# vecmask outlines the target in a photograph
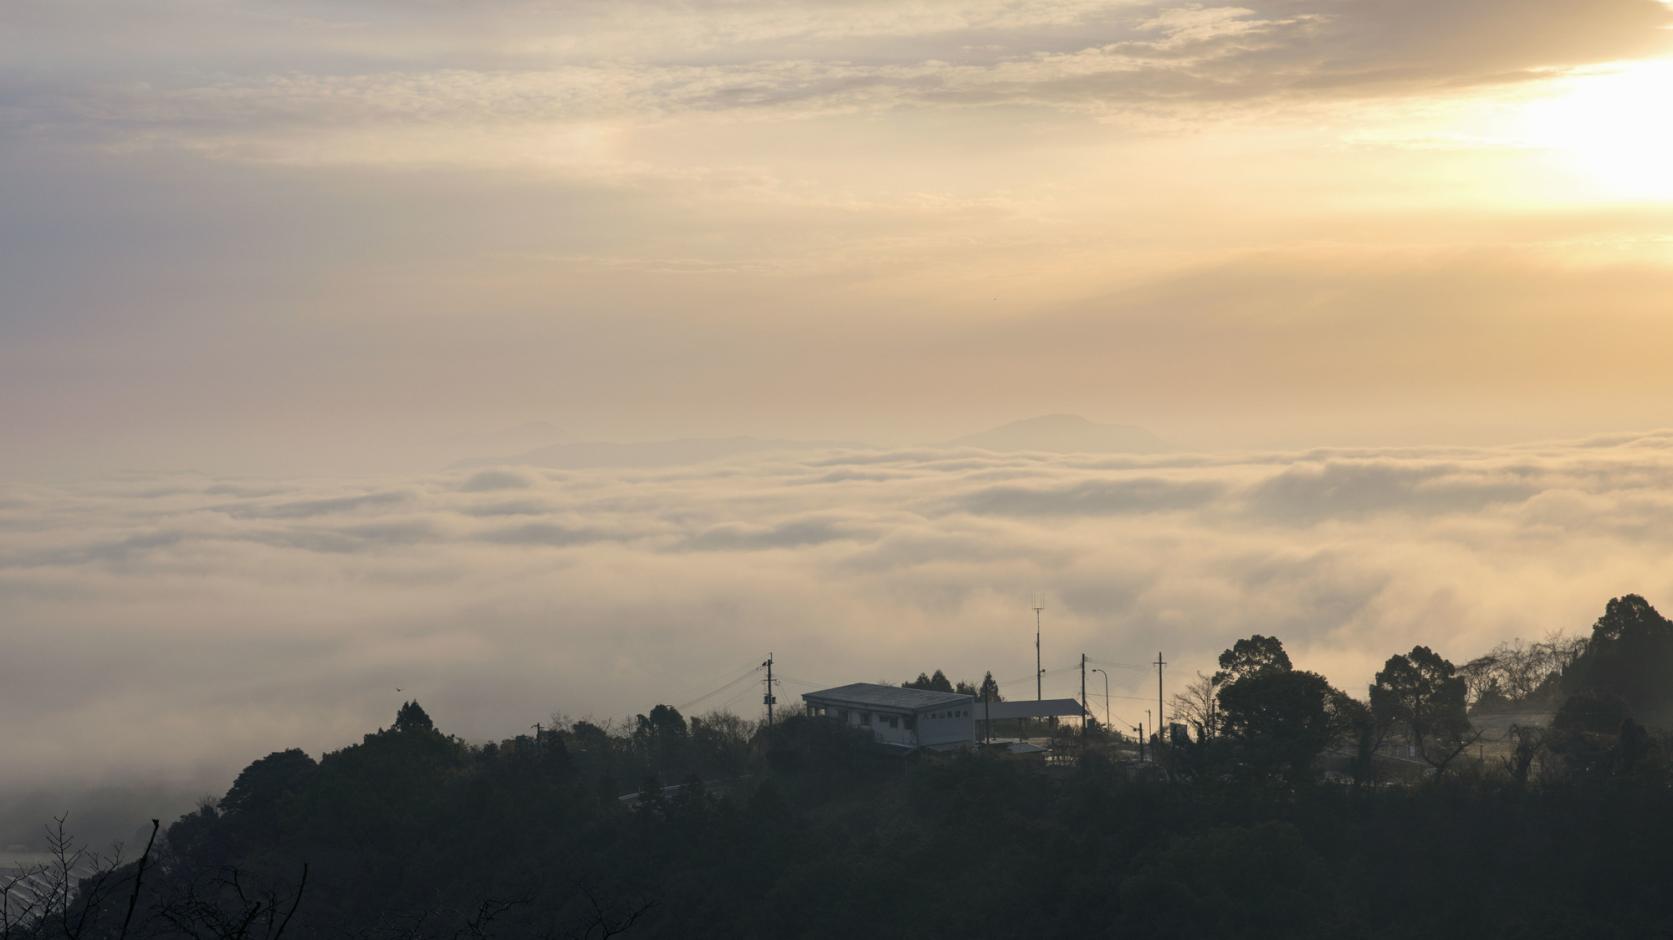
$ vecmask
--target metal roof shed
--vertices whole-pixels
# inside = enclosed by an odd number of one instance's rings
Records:
[[[1008,720],[1024,718],[1083,717],[1084,713],[1080,701],[1070,698],[1063,699],[1007,701],[982,703],[978,701],[975,705],[976,719],[981,720]]]

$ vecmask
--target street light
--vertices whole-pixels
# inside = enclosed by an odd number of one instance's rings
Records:
[[[1106,707],[1106,728],[1110,727],[1110,701],[1108,683],[1109,678],[1107,673],[1104,669],[1095,667],[1092,671],[1096,673],[1102,673],[1104,680],[1104,695]]]

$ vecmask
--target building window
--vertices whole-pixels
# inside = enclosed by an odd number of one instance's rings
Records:
[[[860,723],[864,726],[871,726],[871,713],[867,712],[860,712]]]
[[[915,715],[906,715],[903,719],[906,730],[911,731],[915,731]]]

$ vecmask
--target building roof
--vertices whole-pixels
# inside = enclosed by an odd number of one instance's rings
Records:
[[[979,720],[1006,720],[1022,718],[1061,717],[1082,717],[1083,711],[1080,701],[1070,698],[1045,700],[1023,700],[982,703],[978,701],[973,708],[973,716]]]
[[[804,694],[803,699],[846,704],[864,707],[893,708],[914,711],[946,705],[967,704],[974,701],[973,695],[907,688],[871,683],[854,683],[848,685]]]

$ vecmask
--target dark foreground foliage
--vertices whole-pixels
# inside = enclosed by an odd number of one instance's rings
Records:
[[[1673,930],[1673,899],[1662,882],[1673,865],[1673,805],[1664,776],[1583,774],[1570,781],[1518,786],[1506,775],[1443,777],[1416,788],[1270,785],[1138,773],[1091,753],[1075,768],[1051,769],[981,754],[903,761],[830,724],[798,717],[765,736],[751,777],[719,791],[695,782],[623,801],[603,792],[556,736],[538,745],[473,751],[429,729],[382,732],[315,765],[297,752],[281,752],[251,766],[217,809],[207,807],[170,827],[141,893],[132,937],[430,937],[767,936],[1517,937],[1660,936]],[[49,923],[38,936],[116,937],[124,903],[109,903],[79,935]],[[104,897],[119,902],[130,882],[122,879]]]
[[[440,732],[416,702],[403,707],[394,725],[318,761],[299,751],[279,751],[248,766],[223,799],[177,821],[158,839],[137,892],[135,862],[109,866],[43,921],[11,922],[5,938],[307,938],[832,937],[1673,937],[1673,794],[1666,741],[1635,719],[1632,702],[1597,687],[1608,669],[1631,666],[1634,703],[1663,702],[1638,663],[1602,650],[1562,680],[1576,687],[1553,722],[1504,759],[1469,761],[1448,756],[1469,733],[1449,664],[1423,646],[1390,660],[1365,706],[1292,667],[1277,640],[1255,636],[1223,657],[1226,719],[1209,740],[1161,748],[1161,761],[1136,766],[1125,752],[1089,744],[1073,766],[1044,766],[986,753],[901,757],[832,722],[795,716],[766,731],[726,715],[691,720],[662,705],[619,731],[581,722],[486,746],[470,746]],[[1354,761],[1388,734],[1447,757],[1414,760],[1422,775],[1397,785]],[[1660,629],[1631,604],[1631,630],[1604,635],[1602,644]],[[1330,753],[1362,772],[1322,775]]]

